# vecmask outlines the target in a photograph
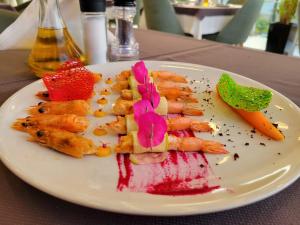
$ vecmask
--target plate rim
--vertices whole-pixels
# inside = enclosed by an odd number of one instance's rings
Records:
[[[267,189],[271,188],[271,191],[262,193],[256,197],[253,197],[244,202],[236,200],[229,205],[222,206],[218,206],[214,209],[210,209],[202,211],[197,210],[197,208],[192,210],[181,212],[168,212],[164,211],[161,214],[158,209],[156,212],[148,212],[129,209],[127,211],[125,207],[116,208],[112,207],[102,206],[96,203],[77,200],[67,195],[61,194],[51,190],[51,188],[47,188],[47,185],[43,185],[38,182],[31,179],[25,176],[11,165],[8,159],[3,156],[3,142],[0,138],[0,158],[3,164],[15,175],[23,181],[33,187],[41,191],[59,199],[65,201],[78,205],[100,210],[112,212],[117,213],[133,215],[156,216],[174,216],[197,215],[219,212],[246,206],[252,204],[270,197],[280,192],[285,189],[289,186],[293,184],[300,176],[300,168],[296,172],[295,170],[295,175],[289,178],[288,181],[275,188],[270,187],[266,187]],[[300,108],[291,100],[282,94],[266,85],[260,82],[236,73],[225,70],[219,68],[197,64],[183,62],[167,61],[148,60],[144,60],[145,63],[177,64],[196,67],[201,67],[211,69],[220,72],[226,72],[247,80],[257,83],[269,89],[289,104],[300,114]],[[36,83],[41,83],[43,79],[39,79],[22,88],[17,91],[12,95],[1,105],[0,110],[0,119],[3,112],[3,110],[12,100],[21,91]],[[135,61],[124,61],[120,62],[110,62],[106,64],[127,64],[137,62]],[[102,64],[88,65],[88,69]]]

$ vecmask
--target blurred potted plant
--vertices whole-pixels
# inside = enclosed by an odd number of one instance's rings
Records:
[[[267,44],[266,51],[278,53],[283,54],[288,40],[291,32],[291,28],[294,26],[295,27],[297,26],[291,22],[296,12],[298,1],[299,0],[280,0],[279,9],[278,8],[279,18],[279,22],[270,24],[268,34],[268,39]]]

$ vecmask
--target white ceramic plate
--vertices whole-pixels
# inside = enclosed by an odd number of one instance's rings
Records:
[[[26,116],[25,108],[40,101],[33,96],[36,92],[44,89],[41,81],[37,81],[20,90],[6,101],[1,107],[0,116],[0,141],[1,159],[8,168],[19,177],[33,186],[56,197],[78,204],[94,208],[123,213],[149,215],[184,215],[214,212],[237,207],[252,203],[272,195],[285,188],[299,177],[300,171],[300,112],[298,107],[285,97],[273,90],[273,99],[267,110],[267,114],[274,122],[278,123],[287,138],[282,142],[278,142],[269,140],[258,133],[252,134],[249,126],[222,103],[214,100],[214,107],[206,107],[204,119],[212,119],[218,125],[224,136],[206,134],[202,135],[203,138],[216,139],[226,144],[231,153],[225,156],[207,155],[211,169],[216,176],[222,178],[218,181],[221,188],[206,194],[187,196],[167,196],[128,192],[117,192],[116,188],[118,176],[118,170],[115,156],[104,158],[89,156],[80,160],[69,157],[27,141],[27,135],[11,129],[10,125],[17,118]],[[196,80],[193,85],[203,92],[207,88],[207,80],[212,90],[223,71],[203,66],[183,63],[146,61],[147,66],[152,70],[168,70],[187,75],[190,80]],[[91,70],[100,72],[107,76],[111,76],[131,67],[132,62],[121,62],[90,66]],[[245,85],[271,89],[261,84],[244,77],[230,73],[238,82]],[[112,116],[99,119],[91,118],[92,123],[87,134],[99,144],[99,138],[88,133],[97,125],[112,119]],[[232,156],[236,153],[241,157],[235,161]],[[225,136],[227,127],[230,127],[230,136]],[[96,89],[102,89],[106,85],[102,82]],[[198,94],[201,99],[205,97],[202,93]],[[106,141],[115,141],[110,136]],[[247,141],[250,146],[244,146]],[[228,142],[229,138],[235,142]],[[264,142],[266,146],[259,144]]]

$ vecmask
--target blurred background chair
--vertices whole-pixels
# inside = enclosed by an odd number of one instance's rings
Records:
[[[245,42],[249,35],[258,17],[263,4],[264,0],[248,0],[232,19],[223,29],[223,30],[216,34],[208,35],[203,35],[203,38],[206,39],[224,43],[231,44],[241,45]]]
[[[143,0],[146,22],[148,29],[151,29],[164,32],[176,34],[181,35],[185,35],[183,30],[176,16],[174,9],[169,0]]]
[[[136,16],[135,16],[133,21],[134,25],[137,25],[138,27],[140,20],[141,14],[143,10],[143,4],[142,0],[136,0]]]
[[[19,15],[19,13],[17,12],[12,11],[3,9],[0,9],[0,33],[4,30],[11,24],[16,20]]]

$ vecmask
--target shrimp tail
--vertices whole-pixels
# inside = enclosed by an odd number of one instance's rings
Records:
[[[224,145],[218,142],[213,141],[203,140],[201,150],[206,153],[215,154],[225,154],[229,153],[224,147]]]
[[[195,116],[199,116],[203,115],[203,111],[200,109],[198,104],[189,103],[185,103],[182,110],[182,114],[187,115]]]
[[[190,128],[192,131],[201,132],[211,132],[213,131],[212,126],[211,128],[208,122],[203,122],[197,121],[193,120],[195,121],[191,121]]]

